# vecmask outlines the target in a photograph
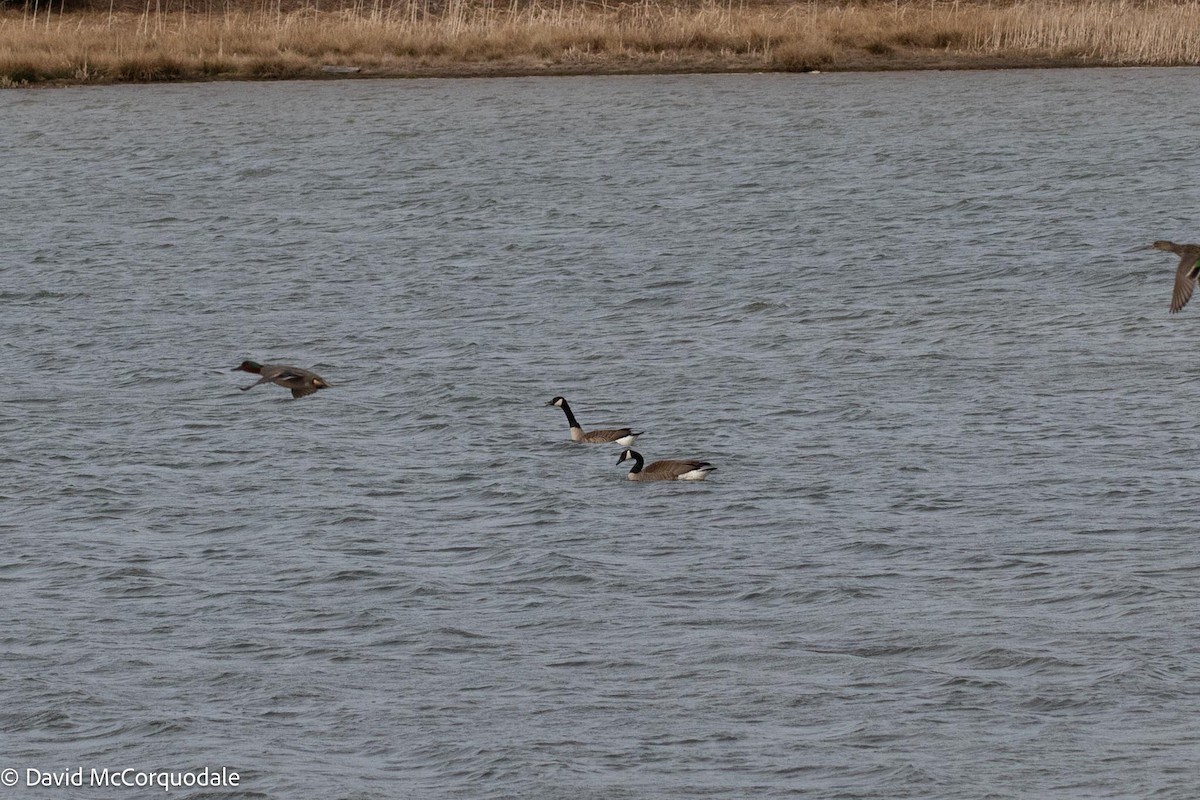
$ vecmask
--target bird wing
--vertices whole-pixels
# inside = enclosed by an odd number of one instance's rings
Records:
[[[592,443],[611,442],[624,437],[629,436],[632,432],[630,428],[623,428],[621,429],[610,429],[590,431],[584,434],[583,441]]]
[[[664,460],[655,462],[644,468],[643,473],[649,476],[660,477],[666,479],[674,479],[684,474],[710,465],[709,462],[694,460]]]
[[[318,391],[318,387],[310,385],[300,388],[292,388],[291,391],[293,398],[296,399],[310,395]]]
[[[1170,313],[1176,313],[1186,306],[1193,294],[1196,282],[1196,275],[1194,269],[1200,257],[1200,252],[1182,256],[1176,275],[1170,308]]]

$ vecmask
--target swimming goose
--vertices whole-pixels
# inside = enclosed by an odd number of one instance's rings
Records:
[[[574,416],[566,399],[561,396],[557,396],[545,405],[558,407],[565,413],[569,426],[570,437],[573,442],[596,443],[608,443],[613,442],[628,446],[632,444],[643,432],[634,432],[629,428],[598,430],[590,431],[585,433]]]
[[[1176,273],[1169,313],[1178,313],[1189,301],[1195,288],[1197,276],[1200,272],[1200,244],[1176,244],[1170,241],[1160,240],[1153,242],[1150,248],[1167,251],[1180,255],[1180,261]]]
[[[263,383],[273,383],[291,390],[293,398],[300,398],[314,393],[319,390],[331,386],[324,379],[310,371],[292,366],[276,365],[266,365],[247,360],[231,371],[243,371],[261,375],[260,380],[253,384],[240,388],[243,392]]]
[[[628,480],[642,481],[659,480],[703,480],[717,468],[708,462],[693,460],[660,460],[643,467],[644,461],[642,455],[632,449],[627,449],[620,455],[617,465],[631,458],[636,462],[627,476]]]

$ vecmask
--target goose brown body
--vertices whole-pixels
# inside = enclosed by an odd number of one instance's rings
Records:
[[[630,459],[634,460],[634,465],[627,477],[629,480],[642,481],[667,480],[705,480],[709,474],[717,468],[709,462],[694,460],[660,460],[645,466],[642,454],[627,448],[621,455],[617,463],[618,464]]]
[[[557,396],[545,405],[559,407],[565,414],[568,422],[571,441],[586,443],[617,443],[627,446],[632,444],[643,432],[634,432],[631,428],[603,429],[584,432],[574,416],[569,404],[564,397]]]
[[[331,385],[318,375],[308,370],[292,366],[263,364],[251,361],[245,361],[232,371],[244,371],[262,376],[256,383],[240,388],[245,391],[263,383],[272,383],[291,390],[293,398],[299,398],[312,394],[321,389],[327,388]]]
[[[1200,270],[1200,244],[1177,244],[1169,241],[1159,240],[1152,243],[1151,248],[1171,252],[1179,256],[1180,260],[1175,277],[1169,313],[1176,313],[1183,309],[1192,297]]]

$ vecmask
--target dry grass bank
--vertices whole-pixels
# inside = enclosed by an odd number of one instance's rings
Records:
[[[508,6],[492,0],[373,0],[340,7],[314,0],[285,8],[282,1],[201,0],[190,5],[154,0],[135,12],[118,6],[64,13],[60,4],[33,1],[0,13],[0,85],[208,79],[318,77],[334,66],[357,67],[360,75],[435,75],[752,70],[776,71],[1040,65],[1175,65],[1200,63],[1200,2],[948,2],[941,0],[841,3],[801,0],[794,2],[600,2],[584,0],[534,0]]]

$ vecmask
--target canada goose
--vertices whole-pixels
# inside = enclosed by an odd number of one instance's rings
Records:
[[[566,399],[561,396],[556,396],[545,406],[557,406],[565,413],[569,426],[570,437],[573,442],[596,443],[610,443],[614,442],[626,446],[630,445],[644,432],[634,432],[629,428],[598,430],[590,431],[585,433],[574,416]]]
[[[291,390],[293,398],[300,398],[314,393],[319,390],[331,386],[324,379],[310,371],[292,366],[276,365],[265,365],[247,360],[231,371],[244,371],[262,376],[255,384],[240,388],[243,392],[263,383],[273,383]]]
[[[1200,272],[1200,244],[1176,244],[1170,241],[1160,240],[1152,243],[1151,248],[1171,252],[1180,256],[1180,261],[1176,273],[1169,313],[1178,313],[1189,301],[1195,288],[1197,276]]]
[[[631,449],[625,449],[617,462],[618,465],[631,458],[636,462],[627,476],[628,480],[644,481],[655,480],[703,480],[717,468],[708,462],[693,460],[660,460],[643,467],[644,461],[642,455]]]

